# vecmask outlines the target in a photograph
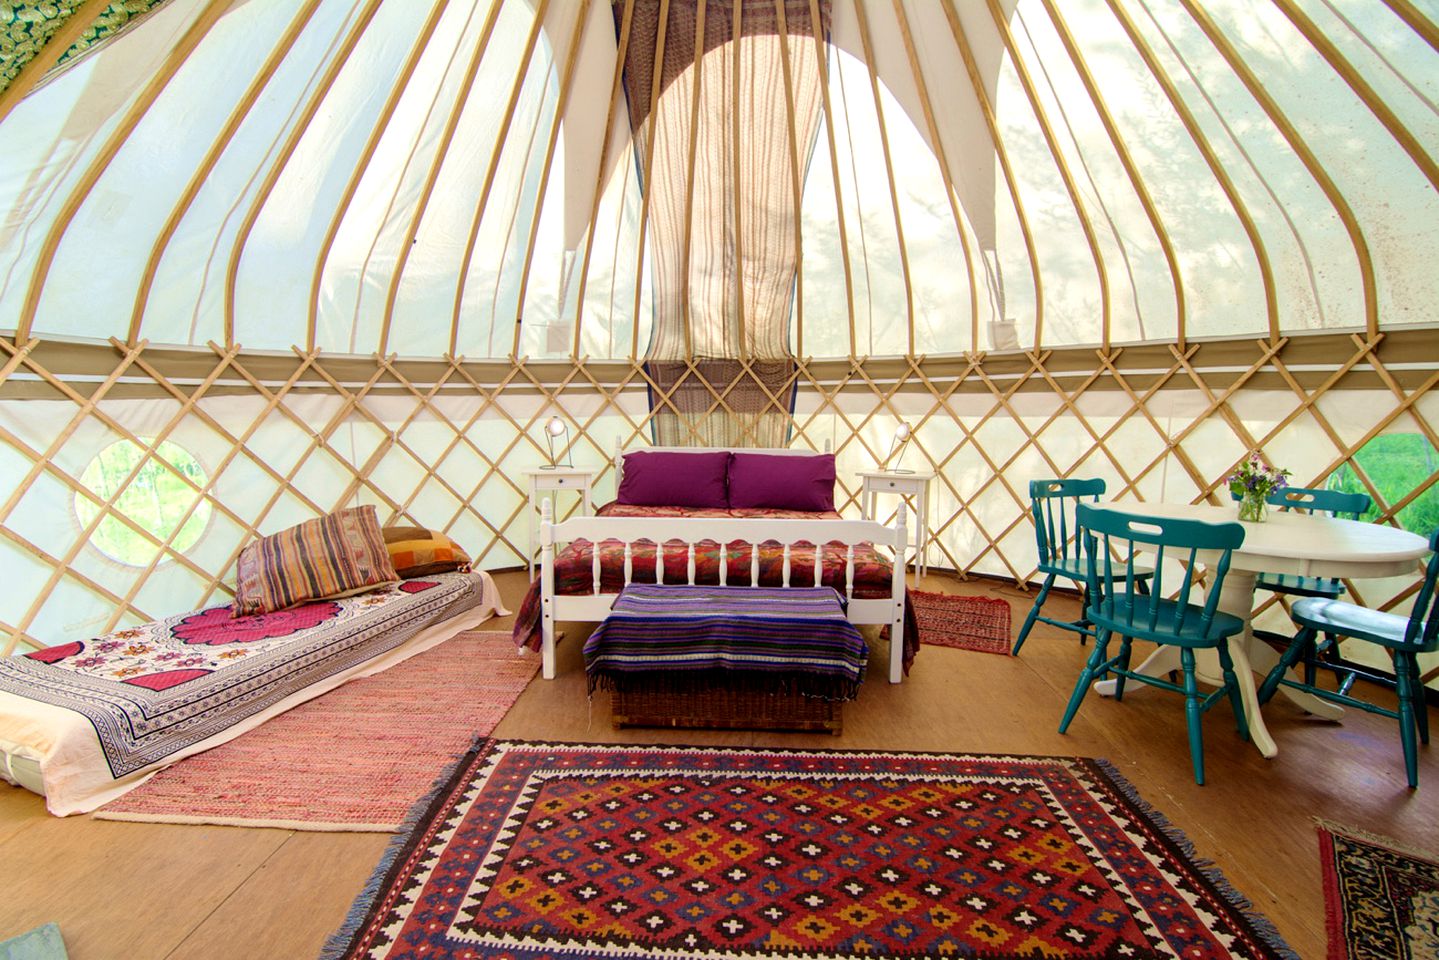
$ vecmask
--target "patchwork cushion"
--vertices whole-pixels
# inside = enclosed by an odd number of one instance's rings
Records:
[[[344,509],[250,543],[241,552],[237,566],[237,586],[232,615],[236,617],[273,612],[314,600],[346,597],[399,581],[380,529],[373,504]]]
[[[446,534],[415,526],[392,526],[383,529],[382,534],[397,575],[404,579],[468,569],[471,560],[465,551]]]

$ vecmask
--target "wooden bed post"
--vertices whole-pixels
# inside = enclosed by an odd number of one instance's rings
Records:
[[[897,511],[894,527],[894,538],[895,558],[891,576],[892,617],[890,625],[890,648],[889,681],[895,684],[901,683],[903,678],[905,588],[905,566],[908,544],[906,506],[902,499]]]
[[[541,557],[541,672],[544,679],[554,679],[556,672],[555,641],[555,610],[553,500],[547,497],[541,501],[541,521],[540,525]]]

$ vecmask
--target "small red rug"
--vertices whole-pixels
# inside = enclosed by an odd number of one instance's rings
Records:
[[[918,623],[920,640],[923,644],[1008,655],[1012,640],[1010,633],[1010,604],[1003,599],[910,590],[909,594]]]
[[[1276,933],[1212,868],[1196,861],[1188,843],[1103,760],[875,752],[492,742],[480,744],[424,809],[410,835],[397,838],[323,958],[663,957],[679,960],[739,958],[1102,957],[1295,958]]]
[[[520,695],[538,667],[538,656],[518,657],[508,631],[467,631],[379,674],[354,681],[284,713],[228,743],[183,760],[95,813],[99,819],[276,827],[296,830],[396,832],[413,806],[433,788],[437,777],[471,748],[477,737],[487,736]]]
[[[1408,849],[1392,841],[1323,822],[1318,828],[1325,897],[1329,960],[1421,960],[1439,957],[1439,861],[1434,856]]]

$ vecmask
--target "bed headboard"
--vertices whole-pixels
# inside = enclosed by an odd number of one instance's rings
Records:
[[[621,438],[617,436],[612,462],[615,473],[617,490],[623,479],[623,457],[626,452],[657,452],[690,453],[723,452],[733,449],[725,447],[695,447],[691,446],[677,447],[649,446],[630,451],[623,450]],[[810,449],[772,448],[732,448],[740,452],[767,455],[786,456],[814,456],[818,453],[831,453],[831,440],[825,439],[823,450],[818,452]]]

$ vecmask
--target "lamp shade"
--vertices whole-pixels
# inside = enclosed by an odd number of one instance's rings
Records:
[[[556,443],[559,442],[561,451],[565,450],[568,433],[567,422],[557,415],[549,418],[544,427],[548,453],[550,463],[542,465],[542,469],[555,469],[561,466],[572,466],[572,463],[568,462],[561,464],[558,459],[556,451]]]

